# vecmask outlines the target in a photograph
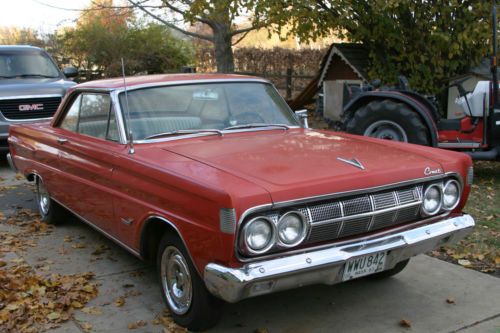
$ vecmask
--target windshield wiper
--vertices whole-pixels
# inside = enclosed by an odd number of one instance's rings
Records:
[[[143,139],[146,140],[153,139],[162,137],[179,135],[190,134],[204,133],[211,134],[217,134],[221,137],[223,135],[222,131],[215,129],[199,129],[195,130],[179,130],[173,131],[154,134],[146,137]]]
[[[286,130],[290,129],[290,126],[283,124],[273,124],[255,123],[252,123],[248,124],[244,124],[227,127],[222,130],[227,130],[242,129],[249,128],[268,127],[275,127],[282,128]]]

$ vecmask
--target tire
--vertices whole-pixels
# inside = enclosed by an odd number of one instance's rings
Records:
[[[195,268],[181,240],[177,236],[167,232],[162,238],[159,245],[157,257],[157,272],[163,299],[176,323],[192,331],[200,331],[208,329],[216,325],[222,315],[223,301],[210,294]],[[168,275],[173,276],[175,273],[175,278],[168,282]]]
[[[36,177],[36,197],[38,209],[41,216],[42,221],[48,224],[56,225],[62,223],[70,217],[70,214],[67,210],[52,199],[44,184],[42,179],[40,177]]]
[[[406,267],[410,260],[411,259],[407,259],[405,260],[400,262],[395,265],[395,267],[389,270],[382,271],[368,276],[368,278],[373,279],[383,279],[391,277],[399,273]]]
[[[345,128],[348,133],[373,137],[390,140],[413,143],[421,145],[430,146],[429,132],[427,128],[420,117],[405,104],[386,99],[387,100],[374,100],[356,110],[353,116],[348,120]]]

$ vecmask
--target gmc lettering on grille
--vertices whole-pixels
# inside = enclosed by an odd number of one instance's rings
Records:
[[[27,111],[42,110],[44,109],[44,105],[40,103],[41,104],[22,104],[18,106],[20,112],[21,111]]]

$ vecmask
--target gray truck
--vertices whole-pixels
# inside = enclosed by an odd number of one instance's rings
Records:
[[[66,78],[75,76],[79,73],[75,67],[67,67],[61,72],[52,58],[43,50],[37,47],[29,46],[16,46],[0,45],[0,151],[8,151],[7,139],[10,124],[24,122],[33,122],[51,118],[55,112],[68,88],[76,84]]]

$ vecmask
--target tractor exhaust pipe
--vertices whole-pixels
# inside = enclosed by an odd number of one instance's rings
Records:
[[[495,160],[500,157],[500,147],[497,147],[487,151],[467,152],[468,155],[474,160],[489,160],[487,161]]]

